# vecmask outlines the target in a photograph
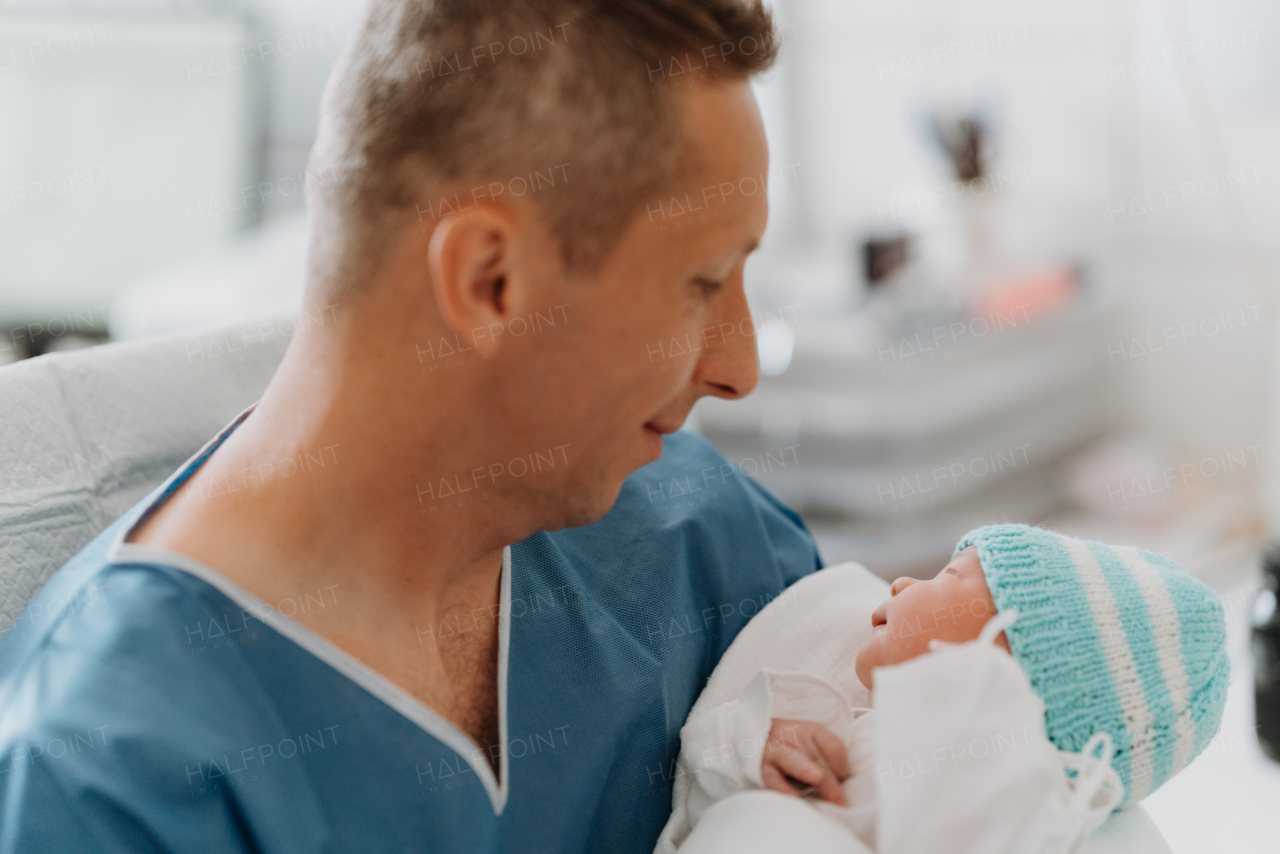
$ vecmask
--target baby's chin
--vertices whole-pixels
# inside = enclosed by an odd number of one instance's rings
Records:
[[[871,649],[872,641],[869,642],[859,649],[855,659],[855,673],[862,684],[870,691],[872,687],[872,668],[878,664],[874,660],[874,655]]]

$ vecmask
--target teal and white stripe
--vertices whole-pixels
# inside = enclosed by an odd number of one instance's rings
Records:
[[[1168,777],[1175,775],[1187,765],[1196,752],[1196,733],[1194,721],[1189,713],[1191,694],[1184,663],[1181,639],[1181,617],[1170,593],[1168,583],[1157,568],[1147,560],[1146,553],[1134,548],[1121,547],[1114,550],[1140,588],[1149,613],[1154,623],[1165,628],[1165,633],[1157,647],[1160,666],[1173,708],[1175,745]]]
[[[1084,541],[1064,538],[1064,544],[1083,586],[1120,704],[1127,736],[1120,743],[1128,746],[1120,754],[1120,761],[1125,767],[1116,769],[1126,781],[1130,776],[1130,766],[1135,755],[1144,755],[1150,750],[1149,733],[1154,720],[1138,677],[1138,667],[1128,643],[1114,594],[1094,554]]]
[[[1189,585],[1183,581],[1188,577],[1176,564],[1165,556],[1149,552],[1142,552],[1148,563],[1160,572],[1178,611],[1182,660],[1189,684],[1191,716],[1195,731],[1195,739],[1192,758],[1206,748],[1218,730],[1229,672],[1224,658],[1225,616],[1218,598],[1202,584]]]
[[[1147,729],[1133,747],[1130,763],[1130,799],[1137,801],[1169,778],[1175,744],[1174,727],[1176,712],[1160,666],[1159,648],[1168,643],[1170,630],[1177,627],[1176,621],[1168,625],[1153,623],[1140,586],[1111,547],[1098,543],[1088,543],[1089,548],[1102,568],[1118,601],[1124,605],[1120,610],[1126,643],[1138,665],[1138,688],[1145,696],[1150,716]]]

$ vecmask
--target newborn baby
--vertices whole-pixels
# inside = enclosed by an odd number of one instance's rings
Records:
[[[872,634],[851,665],[872,698],[871,708],[855,707],[836,685],[814,673],[760,671],[735,700],[691,716],[682,731],[681,769],[691,780],[685,807],[696,838],[700,819],[757,789],[804,798],[815,811],[859,842],[844,850],[909,851],[942,841],[946,850],[1075,851],[1113,809],[1139,800],[1178,772],[1208,744],[1220,722],[1228,676],[1223,609],[1213,592],[1158,554],[1075,539],[1025,525],[996,525],[973,530],[958,543],[951,561],[930,581],[899,578],[871,617]],[[717,844],[702,833],[698,847]]]

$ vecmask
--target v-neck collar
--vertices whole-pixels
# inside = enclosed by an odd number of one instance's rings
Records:
[[[186,555],[166,549],[125,542],[129,535],[192,475],[253,410],[257,403],[247,408],[167,479],[153,500],[137,510],[110,547],[106,559],[113,564],[151,564],[171,567],[200,579],[243,608],[260,615],[261,621],[377,698],[454,751],[467,762],[485,788],[496,816],[502,813],[508,797],[510,775],[508,741],[507,686],[510,633],[511,595],[511,547],[504,547],[501,573],[497,675],[500,751],[500,780],[496,778],[485,752],[470,737],[398,685],[320,635],[277,610],[214,569]]]

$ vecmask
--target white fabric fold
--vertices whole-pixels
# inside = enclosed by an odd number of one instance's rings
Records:
[[[1043,704],[1012,657],[984,638],[969,644],[947,645],[903,664],[876,670],[875,713],[875,769],[879,799],[876,851],[887,854],[942,850],[958,854],[1063,854],[1082,850],[1093,830],[1103,823],[1122,797],[1121,783],[1110,765],[1110,738],[1094,739],[1089,746],[1097,755],[1063,753],[1053,746],[1045,733]],[[1078,772],[1073,780],[1067,773],[1068,767]]]

